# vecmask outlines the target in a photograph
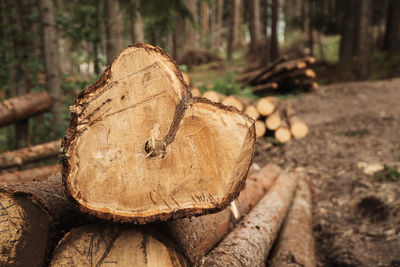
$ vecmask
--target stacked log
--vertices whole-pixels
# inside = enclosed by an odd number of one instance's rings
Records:
[[[71,110],[71,121],[62,145],[62,181],[60,174],[46,180],[18,185],[0,186],[0,232],[0,266],[97,266],[108,264],[115,266],[184,266],[237,265],[258,266],[264,264],[292,200],[298,175],[283,171],[273,164],[254,171],[247,177],[255,147],[255,130],[254,121],[234,107],[230,107],[201,98],[192,98],[186,84],[174,63],[161,49],[139,42],[121,52],[99,80],[80,94]],[[156,86],[131,86],[147,82],[157,83]],[[136,131],[127,137],[132,128]]]
[[[0,102],[0,127],[6,126],[12,123],[29,118],[50,110],[53,106],[53,100],[49,93],[42,91],[27,94],[6,100]]]
[[[252,85],[252,89],[255,94],[262,95],[274,92],[284,93],[300,89],[300,90],[305,91],[318,88],[318,83],[315,82],[316,74],[310,67],[315,63],[315,57],[306,57],[298,59],[292,60],[287,60],[287,58],[282,58],[264,67],[244,73],[239,82]]]
[[[28,169],[20,171],[13,171],[5,173],[0,175],[0,184],[10,184],[27,183],[27,182],[43,180],[47,178],[60,172],[60,170],[61,170],[59,165],[49,165],[51,166],[46,166],[38,168]]]

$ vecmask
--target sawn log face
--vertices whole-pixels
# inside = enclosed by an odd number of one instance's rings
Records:
[[[71,111],[71,122],[63,143],[65,156],[63,163],[63,177],[69,193],[79,204],[81,210],[103,219],[128,222],[146,223],[151,221],[182,217],[218,211],[226,207],[238,194],[245,180],[254,150],[255,133],[253,120],[236,109],[201,98],[192,98],[174,62],[160,49],[146,44],[138,43],[122,51],[97,82],[81,93]]]

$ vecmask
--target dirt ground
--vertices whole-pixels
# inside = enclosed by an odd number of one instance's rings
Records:
[[[299,166],[305,167],[313,180],[314,190],[314,232],[316,243],[316,253],[319,266],[400,266],[400,181],[377,181],[362,171],[358,166],[362,162],[369,164],[378,163],[400,163],[400,79],[384,81],[334,84],[320,88],[317,92],[304,95],[286,101],[293,103],[299,115],[310,126],[310,133],[308,137],[266,150],[261,149],[264,141],[260,141],[259,149],[256,153],[255,162],[262,163],[273,162],[284,168],[292,169]]]

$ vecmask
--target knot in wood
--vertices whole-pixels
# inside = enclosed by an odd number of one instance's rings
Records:
[[[160,126],[157,122],[157,124],[153,126],[150,132],[150,140],[146,142],[145,147],[145,149],[147,153],[147,157],[154,157],[158,156],[163,159],[166,155],[166,143],[162,140],[160,140]]]

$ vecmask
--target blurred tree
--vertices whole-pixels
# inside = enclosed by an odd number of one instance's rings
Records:
[[[209,26],[210,20],[210,7],[208,3],[209,2],[204,0],[200,2],[201,12],[200,22],[201,22],[200,28],[201,30],[201,41],[204,47],[209,47],[210,43],[210,24]]]
[[[216,24],[216,42],[217,46],[221,46],[222,45],[223,27],[223,22],[224,0],[217,0],[217,5]]]
[[[257,53],[257,52],[261,38],[260,11],[260,1],[258,0],[249,0],[248,2],[249,6],[248,11],[249,9],[249,20],[250,42],[250,49],[253,53]]]
[[[38,1],[41,19],[42,27],[43,55],[46,78],[46,89],[52,96],[54,100],[52,130],[53,134],[53,138],[59,138],[63,130],[61,126],[63,111],[63,98],[61,90],[61,78],[58,47],[58,37],[55,19],[55,10],[53,0],[40,0]]]
[[[142,17],[140,11],[140,1],[138,0],[130,0],[131,7],[130,5],[131,14],[130,14],[132,37],[132,41],[137,42],[141,42],[145,41],[144,31],[144,27]]]
[[[196,0],[188,0],[187,3],[187,7],[193,19],[193,23],[189,23],[186,25],[187,35],[186,47],[185,49],[189,48],[190,49],[196,47],[198,38],[197,37],[197,31],[196,26],[198,25],[198,21],[197,6]]]
[[[399,51],[400,41],[400,1],[398,0],[389,0],[389,1],[386,24],[386,30],[384,42],[384,49],[388,50],[391,53],[395,53]]]
[[[119,0],[105,0],[106,24],[107,42],[106,40],[107,48],[107,64],[110,64],[118,53],[124,46],[123,33],[123,27],[122,14],[120,9]]]
[[[365,79],[368,77],[369,69],[369,51],[370,41],[369,34],[371,19],[371,0],[359,0],[359,17],[358,15],[359,21],[359,25],[358,45],[356,48],[356,52],[358,68],[358,75],[360,79]]]
[[[270,49],[270,59],[273,60],[277,59],[279,56],[278,32],[278,24],[279,0],[272,0],[271,9],[271,28]]]
[[[240,0],[230,0],[228,1],[230,8],[230,16],[229,25],[227,51],[227,59],[230,60],[232,59],[233,50],[237,47],[238,42],[239,26],[239,16],[240,12],[239,8],[240,4]]]

